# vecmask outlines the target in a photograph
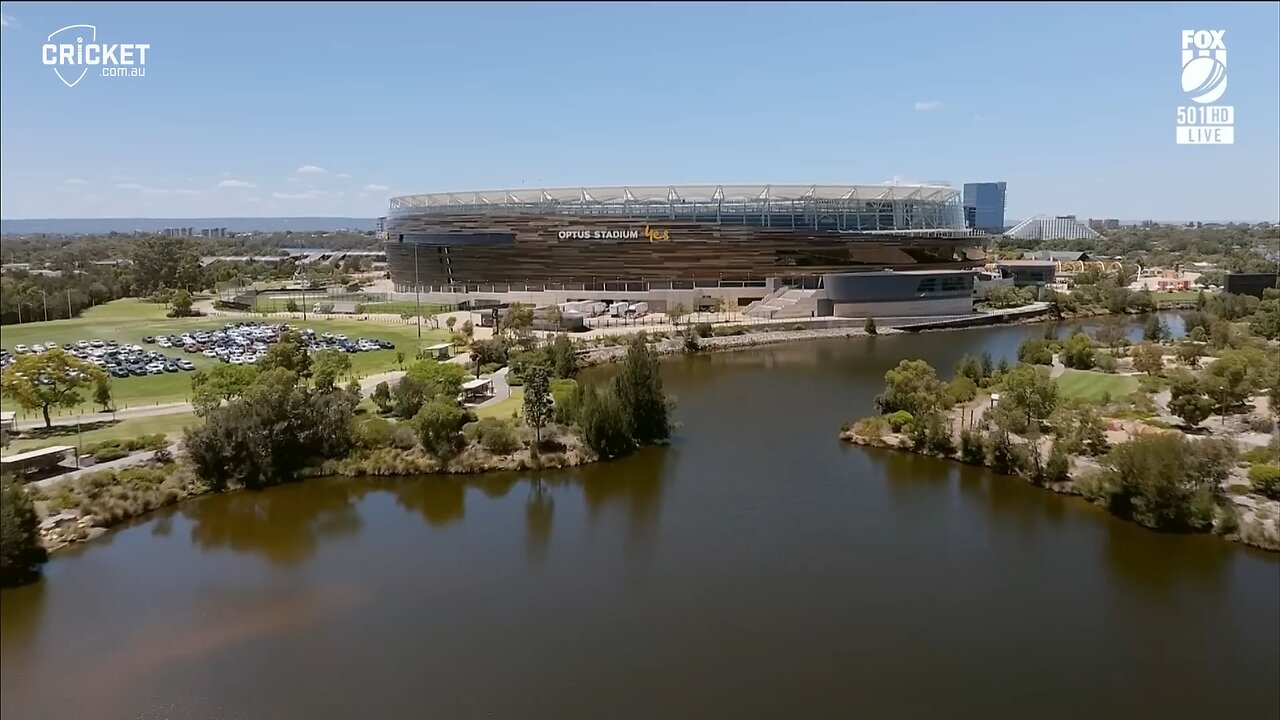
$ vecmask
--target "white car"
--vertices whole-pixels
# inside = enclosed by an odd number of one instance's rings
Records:
[[[30,350],[27,345],[21,344],[15,345],[15,354],[24,354],[29,352]]]
[[[31,349],[33,353],[43,353],[45,350],[45,346],[42,344],[34,344]]]
[[[172,343],[166,338],[157,340],[157,346],[163,348],[168,348],[172,347]]]
[[[90,347],[90,342],[83,340],[76,342],[76,347],[81,349],[85,349]]]
[[[97,339],[93,339],[89,344],[93,347],[103,347],[107,344],[103,340]]]

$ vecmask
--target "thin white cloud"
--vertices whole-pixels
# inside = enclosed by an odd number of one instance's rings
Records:
[[[130,176],[122,175],[112,175],[109,179],[116,182],[125,182],[133,180]]]
[[[271,196],[275,199],[286,200],[303,200],[320,198],[326,195],[325,191],[317,190],[309,190],[301,193],[289,193],[273,192]]]
[[[327,172],[325,169],[315,165],[305,165],[298,168],[295,172],[298,174],[323,174]]]
[[[386,192],[390,189],[388,186],[380,184],[369,184],[364,186],[364,190],[371,193]]]
[[[335,176],[339,179],[348,180],[346,179],[351,179],[351,175],[346,173],[340,173]]]
[[[121,183],[116,185],[116,189],[129,190],[141,190],[145,187],[138,183],[131,183]]]
[[[257,185],[247,181],[236,179],[227,179],[219,182],[216,187],[219,189],[252,189],[257,187]]]
[[[201,195],[202,191],[194,189],[186,189],[178,188],[174,189],[166,188],[156,188],[144,187],[140,189],[144,195],[153,196],[190,196]]]
[[[929,100],[927,101],[916,101],[914,105],[915,110],[920,111],[933,111],[939,109],[944,105],[940,100]]]
[[[0,13],[0,26],[5,27],[17,27],[18,25],[16,19],[12,16],[4,13]]]
[[[86,186],[90,184],[89,182],[81,178],[71,178],[64,181],[66,185],[81,186]]]
[[[369,197],[369,194],[366,192],[362,192],[357,194],[357,198],[361,198],[361,199]]]

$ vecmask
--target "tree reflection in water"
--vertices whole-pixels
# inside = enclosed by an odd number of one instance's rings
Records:
[[[369,485],[344,479],[305,480],[261,491],[238,491],[205,498],[180,505],[181,514],[192,522],[191,535],[193,542],[202,549],[228,549],[259,554],[275,565],[293,565],[310,559],[315,553],[319,538],[326,535],[347,535],[357,532],[362,525],[354,504],[371,489]]]
[[[549,487],[540,477],[534,477],[530,482],[529,494],[525,502],[526,538],[526,555],[530,563],[541,565],[545,563],[548,554],[554,516],[555,502]]]

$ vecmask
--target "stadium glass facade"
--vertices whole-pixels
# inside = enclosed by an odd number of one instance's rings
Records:
[[[779,278],[800,286],[812,286],[823,274],[833,272],[972,268],[982,260],[975,234],[966,230],[958,191],[942,186],[666,186],[444,193],[393,198],[387,218],[387,257],[397,287],[431,289],[590,289],[608,282],[671,288],[763,283],[767,278]]]

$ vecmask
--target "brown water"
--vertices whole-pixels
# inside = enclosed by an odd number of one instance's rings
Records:
[[[1280,558],[1209,537],[1158,534],[1118,521],[1083,503],[977,469],[937,460],[843,446],[835,438],[841,420],[867,414],[885,369],[904,357],[923,357],[946,369],[965,351],[1012,354],[1019,339],[1039,328],[1003,328],[955,333],[811,343],[665,362],[666,387],[680,398],[673,446],[573,472],[487,476],[469,484],[456,479],[332,480],[197,500],[54,557],[41,583],[0,594],[0,710],[5,718],[656,718],[660,717],[1273,718],[1280,716]]]

